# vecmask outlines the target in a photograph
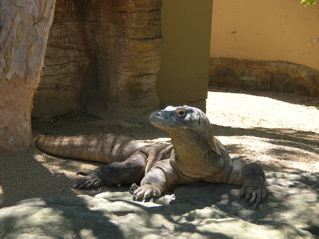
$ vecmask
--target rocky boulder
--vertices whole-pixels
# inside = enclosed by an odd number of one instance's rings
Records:
[[[258,210],[254,211],[245,208],[239,194],[240,187],[229,185],[217,185],[202,183],[177,187],[173,192],[169,192],[162,197],[148,202],[140,202],[132,201],[131,195],[127,192],[105,192],[93,197],[88,196],[45,198],[37,198],[22,201],[15,206],[0,209],[0,238],[7,238],[159,238],[241,238],[245,239],[254,238],[314,238],[319,235],[319,174],[275,173],[269,173],[267,177],[269,194],[266,200]]]
[[[223,58],[211,58],[210,64],[209,83],[210,86],[229,87],[249,90],[266,91],[274,91],[288,93],[292,93],[303,96],[318,96],[319,92],[319,72],[316,70],[309,67],[288,62],[278,61],[256,61],[243,59]]]

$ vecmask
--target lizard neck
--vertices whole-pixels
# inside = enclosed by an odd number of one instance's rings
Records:
[[[220,156],[210,148],[205,136],[197,132],[193,132],[189,131],[184,133],[170,133],[175,152],[175,156],[176,165],[182,173],[188,176],[195,177],[199,177],[206,176],[202,173],[207,171],[207,177],[215,171],[217,165],[214,159]]]

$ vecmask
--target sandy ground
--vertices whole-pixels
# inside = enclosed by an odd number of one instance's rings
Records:
[[[208,92],[207,109],[207,114],[214,128],[216,137],[224,144],[233,157],[240,157],[249,162],[259,162],[266,172],[273,171],[319,172],[319,97],[299,97],[289,94],[269,92],[249,92],[226,89],[212,89]],[[119,188],[106,188],[84,191],[73,190],[71,186],[78,177],[75,172],[92,170],[100,164],[89,162],[58,158],[44,153],[35,148],[31,148],[25,151],[0,154],[1,171],[0,178],[0,207],[13,205],[19,200],[36,197],[73,196],[79,194],[85,194],[94,195],[105,190],[127,190],[127,187]],[[34,134],[66,135],[115,133],[146,141],[168,140],[166,133],[159,130],[148,124],[119,121],[106,121],[78,112],[73,112],[66,115],[54,118],[49,122],[44,123],[33,120],[33,126]]]

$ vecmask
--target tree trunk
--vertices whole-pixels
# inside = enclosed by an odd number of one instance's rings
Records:
[[[9,150],[20,150],[28,147],[32,145],[31,116],[32,103],[34,94],[39,83],[42,72],[43,61],[50,28],[53,20],[55,0],[1,0],[0,5],[0,151]]]

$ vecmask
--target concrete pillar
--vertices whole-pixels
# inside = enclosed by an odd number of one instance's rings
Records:
[[[205,111],[208,86],[210,42],[211,32],[212,10],[212,0],[162,0],[162,34],[164,39],[162,49],[162,61],[157,80],[157,86],[161,107],[168,105],[183,105],[185,104],[198,107]]]

